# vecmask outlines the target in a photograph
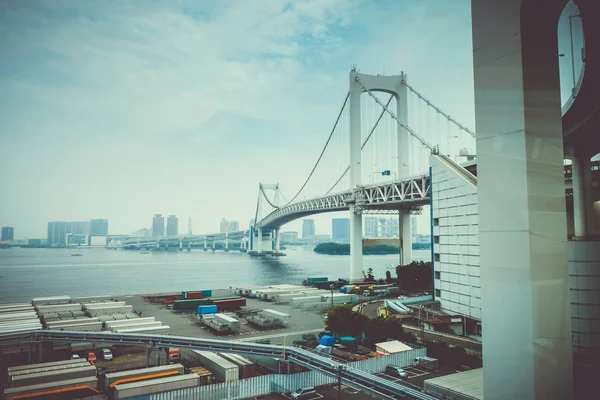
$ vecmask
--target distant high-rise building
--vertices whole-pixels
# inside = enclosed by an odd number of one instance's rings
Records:
[[[399,237],[399,221],[398,217],[390,217],[392,218],[385,219],[383,220],[382,225],[382,237],[388,238]]]
[[[227,220],[223,219],[222,219],[220,223],[220,233],[225,233],[229,232],[229,223]]]
[[[160,214],[156,214],[153,218],[152,231],[152,235],[153,237],[157,237],[164,236],[164,227],[165,229],[164,217]]]
[[[152,236],[152,230],[147,228],[142,228],[132,232],[132,236],[137,237],[148,237]]]
[[[188,217],[188,235],[192,235],[192,217]]]
[[[178,234],[178,218],[174,215],[169,215],[168,219],[167,220],[167,236],[177,236]]]
[[[7,227],[2,227],[1,234],[1,240],[4,241],[10,241],[14,240],[14,229],[15,228],[6,226]]]
[[[48,234],[47,241],[49,245],[57,245],[62,246],[66,245],[66,241],[67,227],[68,223],[63,221],[54,221],[48,223]]]
[[[283,232],[279,235],[281,235],[281,242],[284,243],[294,243],[298,242],[298,232]]]
[[[416,216],[411,216],[411,231],[413,242],[416,241],[417,235],[417,220]]]
[[[90,232],[90,221],[76,221],[74,222],[70,222],[69,224],[67,233],[88,235]]]
[[[229,224],[229,232],[234,232],[239,231],[239,222],[237,221],[230,221]]]
[[[313,219],[305,219],[303,220],[302,229],[302,238],[305,239],[313,238],[315,235],[315,224]]]
[[[350,237],[350,220],[347,218],[333,218],[332,221],[332,239],[339,241],[349,241]]]
[[[377,217],[373,216],[365,216],[364,220],[365,232],[364,232],[366,237],[369,238],[375,238],[379,237],[378,230],[378,221]]]
[[[91,219],[90,222],[90,232],[89,232],[91,236],[107,236],[108,234],[108,220],[106,219]]]

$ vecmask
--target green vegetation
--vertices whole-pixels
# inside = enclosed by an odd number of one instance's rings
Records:
[[[337,337],[346,335],[358,337],[363,333],[365,334],[367,343],[372,345],[390,339],[395,339],[410,343],[417,343],[417,339],[413,334],[403,332],[401,323],[396,319],[392,317],[380,317],[370,320],[365,316],[357,312],[354,312],[349,305],[341,305],[331,308],[327,315],[327,329],[333,332]]]
[[[326,243],[320,243],[315,247],[314,252],[321,254],[336,255],[350,255],[350,244]],[[383,245],[375,245],[371,246],[363,247],[363,255],[370,255],[393,254],[399,254],[399,248],[395,246]]]
[[[396,267],[396,273],[398,281],[398,286],[405,290],[426,290],[433,287],[432,268],[432,263],[430,262],[415,261],[407,265]]]

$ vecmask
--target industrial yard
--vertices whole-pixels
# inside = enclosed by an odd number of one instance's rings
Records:
[[[324,343],[324,315],[331,305],[349,304],[355,305],[360,301],[363,290],[380,291],[383,296],[388,289],[371,286],[354,290],[348,286],[335,291],[300,285],[272,285],[268,286],[233,286],[228,289],[209,289],[144,295],[73,298],[65,295],[33,299],[29,302],[0,304],[0,332],[7,334],[47,329],[54,331],[81,332],[108,332],[112,334],[151,334],[300,346],[311,349]],[[217,385],[293,374],[311,386],[313,378],[301,377],[314,372],[277,358],[203,351],[184,348],[147,346],[121,346],[119,342],[85,343],[80,340],[74,342],[0,346],[0,384],[6,386],[2,399],[20,398],[25,395],[31,398],[99,398],[122,399],[186,388],[214,387],[216,391],[225,389]],[[331,354],[344,362],[370,359],[373,350],[354,345],[355,338],[341,338]],[[369,398],[349,388],[343,388],[344,394],[356,398]],[[327,385],[321,390],[324,397],[332,396],[337,389]],[[405,358],[409,363],[414,352],[411,348]],[[351,347],[353,354],[345,353]]]

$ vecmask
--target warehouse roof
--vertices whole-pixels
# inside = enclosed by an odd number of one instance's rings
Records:
[[[393,353],[397,353],[405,351],[412,350],[413,348],[399,341],[395,340],[393,341],[384,342],[378,343],[377,342],[376,347],[379,351],[379,349],[383,350],[383,352],[391,354]]]
[[[468,371],[457,373],[436,378],[429,379],[424,381],[425,388],[429,390],[448,395],[454,392],[457,392],[467,396],[466,398],[478,399],[479,400],[483,399],[483,368],[479,368]]]

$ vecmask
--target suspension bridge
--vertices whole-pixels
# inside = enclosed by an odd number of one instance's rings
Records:
[[[279,184],[259,183],[254,223],[249,229],[235,232],[155,238],[132,238],[122,243],[125,248],[139,248],[173,246],[183,249],[225,250],[238,249],[254,256],[283,255],[280,248],[280,230],[283,225],[297,219],[320,213],[343,211],[349,211],[351,249],[349,279],[354,282],[362,279],[362,214],[379,213],[398,215],[401,263],[406,264],[412,262],[411,233],[411,215],[421,213],[422,206],[430,204],[431,180],[429,166],[431,157],[436,157],[465,179],[476,184],[475,132],[443,110],[423,94],[410,85],[406,74],[388,76],[363,74],[354,69],[349,73],[349,90],[345,95],[334,123],[316,161],[304,182],[292,198],[288,200],[283,194]],[[568,165],[564,172],[568,183],[570,179]]]

